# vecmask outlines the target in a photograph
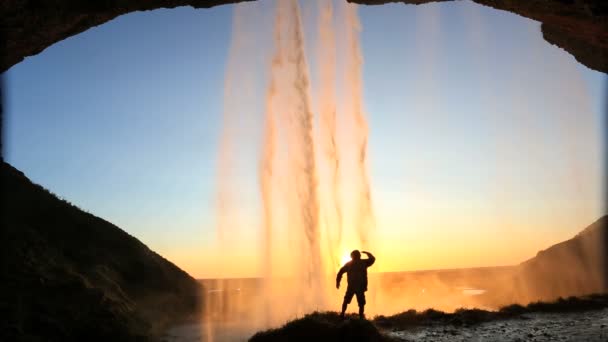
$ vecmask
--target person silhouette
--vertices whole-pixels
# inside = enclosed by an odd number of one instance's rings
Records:
[[[367,291],[367,268],[374,264],[375,258],[370,252],[354,250],[350,253],[351,260],[344,264],[337,274],[336,283],[336,288],[339,289],[341,280],[344,273],[347,273],[347,287],[342,306],[341,317],[344,318],[345,312],[348,305],[352,300],[353,296],[356,296],[359,309],[359,315],[361,319],[365,319],[364,312],[364,307],[366,303],[365,298],[365,291]],[[368,259],[361,259],[361,253],[367,254]]]

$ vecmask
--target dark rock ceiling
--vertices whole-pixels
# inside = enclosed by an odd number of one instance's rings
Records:
[[[251,0],[56,0],[0,0],[0,33],[2,54],[0,62],[0,72],[4,72],[27,57],[35,55],[57,42],[130,12],[187,6],[198,8],[208,8],[213,6]],[[605,73],[608,72],[608,0],[472,0],[479,4],[514,13],[541,22],[541,29],[544,39],[548,42],[558,46],[574,56],[581,63],[588,67]],[[356,3],[370,5],[379,5],[393,2],[418,5],[430,2],[454,0],[404,0],[400,1],[380,0],[347,0]]]

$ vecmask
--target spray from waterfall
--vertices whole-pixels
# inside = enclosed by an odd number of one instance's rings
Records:
[[[356,205],[354,221],[356,231],[362,247],[369,248],[371,236],[370,235],[375,225],[370,188],[369,177],[367,171],[367,157],[368,127],[365,115],[363,101],[363,84],[362,73],[363,57],[361,52],[360,39],[359,35],[361,28],[356,5],[350,4],[345,4],[345,10],[346,44],[345,65],[346,69],[345,78],[346,97],[348,105],[346,109],[347,119],[355,123],[352,135],[354,142],[356,157],[354,169],[356,173],[353,185],[356,189]]]
[[[226,73],[224,120],[219,156],[217,227],[220,239],[217,249],[224,265],[255,264],[240,262],[246,258],[260,262],[259,279],[217,281],[205,289],[214,291],[205,298],[205,323],[207,340],[220,339],[216,323],[223,321],[255,326],[251,332],[281,324],[315,310],[338,310],[343,292],[335,289],[332,283],[341,255],[355,248],[384,253],[374,246],[375,222],[370,182],[368,145],[369,137],[363,94],[361,27],[356,6],[343,1],[318,0],[316,31],[303,29],[299,4],[305,13],[312,1],[279,0],[275,2],[255,2],[274,5],[273,20],[251,10],[252,4],[235,6],[231,48]],[[422,310],[432,307],[443,310],[483,304],[490,308],[513,303],[538,299],[523,280],[508,288],[505,296],[494,298],[463,298],[454,292],[454,282],[461,284],[483,282],[489,293],[503,291],[508,278],[482,279],[476,270],[451,273],[452,281],[437,273],[381,275],[370,274],[367,314],[392,314],[411,308]],[[413,52],[429,75],[414,80],[420,93],[407,102],[407,111],[440,114],[440,84],[432,80],[439,60],[432,63],[442,53],[417,47]],[[570,100],[573,89],[558,87],[563,104],[556,127],[593,112]],[[427,47],[429,41],[439,42],[439,13],[435,7],[425,11],[432,16],[420,18],[419,42]],[[256,212],[248,217],[241,212],[246,190],[238,184],[238,177],[245,174],[255,178],[254,198],[246,198]],[[512,101],[520,106],[511,114],[528,117],[531,113],[524,103],[524,90],[517,86],[516,102],[508,97],[492,95],[493,101]],[[306,58],[304,32],[317,32],[318,38],[312,42],[317,58],[309,66]],[[241,134],[243,126],[248,124],[256,129],[255,142],[250,142]],[[573,124],[563,127],[579,132],[562,140],[574,137],[582,143],[582,133],[590,131]],[[591,154],[577,153],[575,165],[591,165]],[[264,74],[264,81],[248,83],[248,75],[253,70]],[[236,255],[231,252],[244,245],[254,250],[253,255]],[[251,234],[245,244],[234,246],[245,230]],[[496,148],[496,153],[511,152],[511,138],[504,136],[509,147]],[[497,168],[498,178],[510,176],[510,168]],[[533,83],[535,75],[522,68],[521,73]],[[446,124],[438,117],[428,119],[439,126]],[[510,208],[511,198],[495,201]],[[246,168],[234,169],[248,160],[254,165]],[[260,103],[253,107],[247,96],[254,96]],[[264,67],[260,68],[254,59],[261,56]],[[268,31],[259,28],[262,21],[269,24]],[[555,64],[554,70],[564,70],[561,64]],[[493,110],[504,102],[497,102],[491,106]],[[535,140],[531,129],[527,140]],[[227,267],[224,276],[230,276],[231,269]],[[583,146],[573,145],[577,150],[584,151]],[[382,264],[388,256],[377,258]]]
[[[359,23],[355,6],[340,4],[339,10],[346,10],[346,16],[335,16],[332,1],[319,1],[317,50],[318,58],[314,71],[318,72],[316,114],[313,109],[312,92],[299,4],[297,0],[276,1],[271,53],[268,57],[267,82],[264,92],[258,165],[260,236],[259,252],[262,280],[257,301],[249,309],[257,326],[270,326],[315,310],[334,309],[341,296],[330,284],[345,248],[368,248],[373,218],[367,169],[367,126],[364,116],[362,96],[362,62],[359,39]],[[235,146],[241,146],[237,126],[249,109],[242,107],[242,93],[234,89],[243,86],[239,81],[248,66],[247,56],[251,51],[240,47],[256,39],[248,36],[251,32],[238,22],[244,20],[242,7],[236,5],[233,28],[233,40],[226,76],[224,129],[220,146],[220,174],[218,198],[218,230],[225,241],[233,227],[227,220],[233,220],[238,213],[234,200],[239,198],[230,183]],[[355,189],[356,208],[346,211],[344,188]],[[344,41],[349,47],[341,59],[337,58],[336,40]],[[346,234],[357,237],[347,242],[354,245],[344,246]],[[344,99],[339,98],[337,88],[346,90]],[[358,177],[346,178],[344,168]],[[342,136],[356,142],[353,148]],[[338,79],[338,72],[346,77]],[[339,107],[341,101],[348,104]]]
[[[319,7],[318,36],[317,45],[319,77],[318,104],[320,119],[320,136],[323,160],[327,167],[326,173],[327,177],[325,197],[321,199],[323,220],[325,231],[325,238],[327,242],[328,256],[334,268],[340,262],[339,247],[342,239],[343,219],[342,205],[340,199],[340,163],[338,147],[337,113],[336,94],[335,88],[336,84],[336,48],[333,5],[332,1],[319,1]]]
[[[262,270],[262,274],[265,279],[272,277],[272,267],[271,263],[272,257],[272,199],[273,177],[273,169],[275,156],[276,132],[276,120],[272,105],[277,91],[276,86],[277,81],[275,75],[276,71],[280,66],[282,62],[280,53],[275,53],[271,65],[270,79],[266,95],[266,103],[264,123],[262,149],[259,174],[260,190],[263,210],[262,217],[263,243]],[[280,30],[275,29],[275,41],[277,45],[277,51],[280,51],[280,44],[281,39]],[[281,15],[277,12],[275,26],[280,27],[281,21]]]
[[[310,103],[310,87],[298,1],[277,1],[274,38],[275,49],[270,69],[261,160],[260,188],[262,197],[263,215],[263,227],[265,239],[264,262],[263,268],[265,277],[272,277],[274,249],[274,241],[279,245],[290,244],[290,255],[277,255],[281,258],[288,259],[296,271],[292,276],[299,285],[293,288],[293,295],[299,299],[297,311],[305,311],[315,304],[319,304],[322,276],[322,262],[320,252],[319,209],[317,193],[317,176],[313,135],[313,114]],[[280,225],[289,230],[286,239],[277,239],[272,228],[274,222],[284,222]],[[267,288],[266,296],[270,296],[277,291]],[[286,185],[278,181],[280,177],[290,180]],[[274,199],[272,193],[278,194],[282,198]],[[276,187],[286,187],[281,191],[276,191]]]

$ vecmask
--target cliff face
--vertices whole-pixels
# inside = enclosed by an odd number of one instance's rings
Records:
[[[0,72],[4,71],[25,58],[39,53],[52,44],[106,22],[120,15],[135,11],[191,6],[197,8],[205,8],[223,4],[250,0],[134,0],[112,1],[68,0],[13,0],[0,2],[0,36],[3,46],[1,46]],[[581,63],[593,69],[608,73],[608,1],[602,0],[473,0],[480,4],[515,13],[542,22],[541,28],[544,38],[549,42],[558,46],[570,53]],[[360,4],[377,5],[392,2],[411,4],[421,4],[448,0],[347,0]]]
[[[563,49],[574,56],[578,62],[592,69],[607,73],[608,69],[608,2],[601,0],[531,0],[527,1],[515,0],[472,0],[480,4],[492,7],[496,9],[509,11],[528,18],[541,22],[541,29],[543,36],[546,41]]]
[[[64,341],[126,341],[154,339],[166,325],[199,312],[199,283],[186,273],[148,248],[144,244],[112,224],[81,210],[28,180],[21,172],[3,162],[0,166],[1,201],[0,214],[2,251],[0,261],[1,272],[0,311],[0,341],[25,340]]]
[[[604,293],[608,291],[608,216],[604,216],[571,239],[552,246],[545,250],[541,251],[533,258],[519,265],[519,277],[515,284],[522,293],[533,299],[552,299],[562,296],[582,295],[594,293]]]

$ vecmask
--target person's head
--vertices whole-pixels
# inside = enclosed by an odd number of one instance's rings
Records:
[[[357,250],[353,250],[350,255],[352,260],[357,260],[361,259],[361,253]]]

